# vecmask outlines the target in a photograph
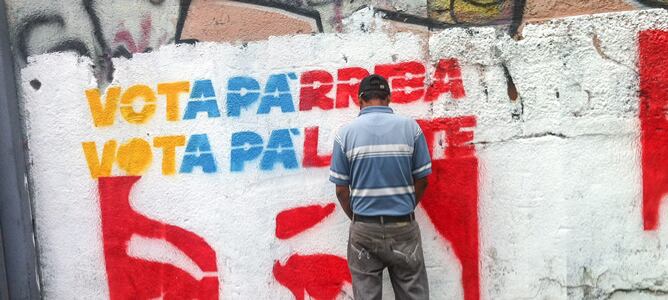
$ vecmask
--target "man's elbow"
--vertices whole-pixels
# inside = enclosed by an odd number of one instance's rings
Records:
[[[414,182],[415,186],[418,186],[426,188],[428,185],[428,181],[427,176],[417,179],[415,179]]]
[[[349,187],[347,186],[337,185],[336,188],[336,194],[337,198],[340,198],[345,196],[348,195],[349,191]]]

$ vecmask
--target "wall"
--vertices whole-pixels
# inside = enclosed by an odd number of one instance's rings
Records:
[[[240,42],[261,40],[274,36],[310,33],[360,31],[347,25],[357,11],[370,8],[377,17],[387,20],[388,31],[409,31],[428,36],[430,30],[477,25],[491,25],[503,28],[516,38],[521,38],[521,24],[558,17],[651,8],[668,6],[665,0],[597,0],[593,1],[515,0],[378,0],[349,1],[339,0],[188,0],[98,1],[92,0],[72,1],[6,0],[16,61],[19,66],[25,66],[27,56],[40,53],[70,51],[92,58],[96,65],[95,73],[98,81],[105,85],[113,80],[113,57],[131,57],[135,53],[149,52],[165,44],[199,41]],[[362,27],[362,31],[375,29]]]
[[[666,295],[667,288],[662,199],[666,192],[665,157],[666,41],[666,11],[644,9],[666,4],[660,1],[596,1],[567,3],[554,1],[383,1],[373,8],[347,1],[202,1],[192,0],[103,4],[93,1],[48,3],[8,0],[17,65],[22,66],[19,80],[30,159],[31,186],[44,296],[48,299],[146,298],[257,299],[350,299],[351,291],[345,259],[347,220],[338,207],[328,177],[328,155],[336,128],[356,117],[355,81],[371,70],[391,77],[395,111],[418,119],[429,141],[435,166],[430,188],[417,212],[422,231],[433,299],[623,299]],[[553,17],[632,9],[633,11],[544,21]],[[242,43],[204,43],[179,45],[193,40]],[[393,295],[386,281],[386,297]]]

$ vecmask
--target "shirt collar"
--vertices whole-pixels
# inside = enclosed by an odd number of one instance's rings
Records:
[[[392,114],[393,113],[393,109],[387,106],[369,106],[362,109],[359,114],[360,115],[371,113],[388,113]]]

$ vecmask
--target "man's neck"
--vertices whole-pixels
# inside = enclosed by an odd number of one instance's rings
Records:
[[[375,106],[389,106],[389,102],[385,100],[375,100],[375,99],[373,100],[363,101],[359,103],[361,104],[360,109],[362,109],[366,107]]]

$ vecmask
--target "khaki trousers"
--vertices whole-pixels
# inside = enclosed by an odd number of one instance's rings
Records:
[[[351,223],[350,228],[347,254],[348,264],[351,272],[354,295],[354,300],[374,300],[382,298],[382,278],[383,270],[387,267],[396,299],[403,300],[418,300],[429,299],[429,290],[421,240],[420,230],[416,221],[383,224],[356,222]]]

